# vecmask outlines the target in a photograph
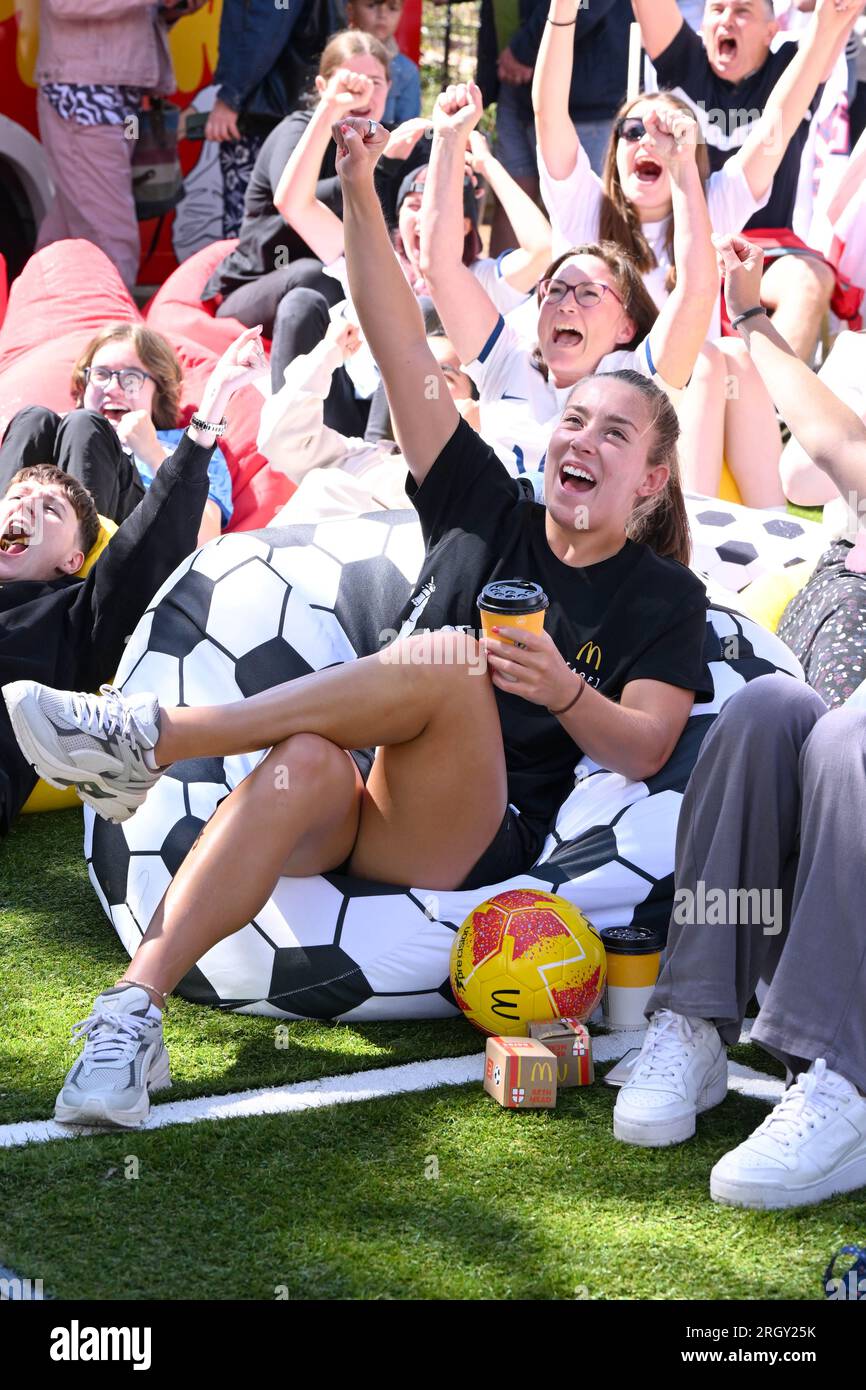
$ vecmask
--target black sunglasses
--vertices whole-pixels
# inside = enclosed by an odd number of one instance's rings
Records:
[[[619,119],[615,125],[615,132],[617,139],[623,138],[630,143],[638,143],[646,133],[646,127],[642,118],[626,116]]]

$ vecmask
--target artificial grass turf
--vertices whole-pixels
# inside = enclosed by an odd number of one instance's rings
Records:
[[[310,1112],[83,1138],[0,1151],[0,1260],[61,1298],[272,1299],[282,1286],[290,1298],[576,1298],[797,1298],[821,1297],[820,1277],[833,1250],[862,1233],[866,1204],[859,1195],[789,1214],[754,1214],[716,1207],[708,1197],[709,1168],[764,1117],[767,1106],[736,1096],[699,1121],[697,1140],[670,1150],[641,1150],[617,1144],[611,1133],[612,1090],[600,1086],[562,1093],[555,1113],[503,1113],[476,1085]],[[23,819],[0,851],[0,968],[5,994],[0,1022],[0,1121],[46,1117],[74,1053],[66,1045],[69,1024],[87,1013],[93,996],[121,973],[127,958],[87,881],[78,812]],[[415,1060],[478,1052],[481,1040],[461,1021],[354,1026],[293,1023],[287,1051],[274,1046],[274,1020],[213,1012],[174,1000],[166,1027],[174,1079],[171,1099],[305,1079]],[[782,1070],[754,1046],[734,1050],[735,1059],[777,1074]],[[129,1156],[138,1158],[139,1177],[125,1179]],[[427,1178],[435,1157],[440,1176]]]
[[[767,1110],[760,1103],[735,1097],[699,1120],[697,1138],[685,1146],[647,1151],[615,1143],[610,1132],[612,1090],[600,1086],[563,1093],[555,1112],[505,1113],[475,1086],[288,1115],[40,1145],[0,1154],[0,1191],[4,1213],[0,1259],[60,1298],[201,1299],[347,1298],[766,1299],[821,1298],[821,1276],[831,1253],[861,1229],[864,1202],[851,1196],[793,1213],[753,1213],[715,1206],[708,1196],[711,1163],[753,1128]],[[130,1156],[138,1159],[138,1178],[124,1178]]]
[[[23,817],[0,848],[0,1003],[0,1123],[51,1117],[59,1084],[77,1054],[68,1045],[71,1025],[88,1015],[94,997],[121,975],[129,959],[91,888],[83,858],[81,813],[72,811]],[[461,1019],[345,1026],[312,1020],[290,1025],[287,1049],[276,1047],[275,1020],[208,1009],[172,998],[165,1026],[173,1077],[171,1100],[281,1084],[435,1057],[466,1055],[481,1050],[481,1039]]]

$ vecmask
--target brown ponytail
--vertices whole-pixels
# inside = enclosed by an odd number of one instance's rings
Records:
[[[688,567],[691,557],[691,537],[681,483],[677,444],[680,433],[680,426],[676,411],[668,395],[649,379],[634,371],[627,369],[598,374],[600,379],[610,378],[624,382],[641,392],[653,412],[651,423],[653,438],[647,457],[647,468],[665,465],[670,471],[670,476],[661,491],[640,501],[633,510],[626,527],[626,534],[631,540],[648,546],[661,556],[672,558]]]

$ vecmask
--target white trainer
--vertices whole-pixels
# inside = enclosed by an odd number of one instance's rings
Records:
[[[834,1195],[866,1187],[866,1101],[848,1080],[827,1067],[824,1059],[815,1060],[807,1073],[801,1073],[768,1117],[742,1144],[722,1157],[711,1171],[710,1190],[714,1202],[762,1210],[816,1204]]]
[[[26,679],[3,686],[3,694],[17,740],[25,756],[43,780],[60,789],[74,786],[79,797],[105,819],[120,823],[130,817],[162,773],[148,767],[143,754],[153,750],[159,738],[159,705],[156,695],[141,692],[125,698],[115,687],[102,685],[100,696],[56,690]]]
[[[727,1094],[727,1053],[716,1028],[706,1020],[685,1017],[668,1010],[662,1010],[652,1015],[640,1054],[629,1078],[618,1093],[613,1116],[614,1136],[621,1141],[647,1147],[665,1146],[684,1141],[695,1134],[696,1115],[720,1103]]]
[[[146,991],[138,986],[120,985],[106,991],[96,999],[90,1016],[73,1026],[71,1042],[86,1039],[83,1052],[69,1072],[56,1101],[54,1119],[61,1124],[134,1128],[143,1124],[150,1112],[149,1092],[170,1087],[169,1058],[163,1041],[162,1018],[147,1017],[151,1001]]]

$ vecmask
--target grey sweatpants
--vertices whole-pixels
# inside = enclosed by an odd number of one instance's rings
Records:
[[[720,926],[682,920],[684,909],[675,906],[663,968],[646,1013],[662,1008],[714,1021],[725,1043],[736,1043],[747,1004],[761,981],[766,992],[751,1036],[794,1072],[819,1057],[866,1093],[866,708],[828,710],[815,691],[787,676],[774,675],[756,678],[726,704],[703,743],[684,796],[676,844],[676,891],[689,890],[698,905],[714,890],[759,889],[780,891],[781,912],[776,923],[745,920],[757,914],[735,909]]]

